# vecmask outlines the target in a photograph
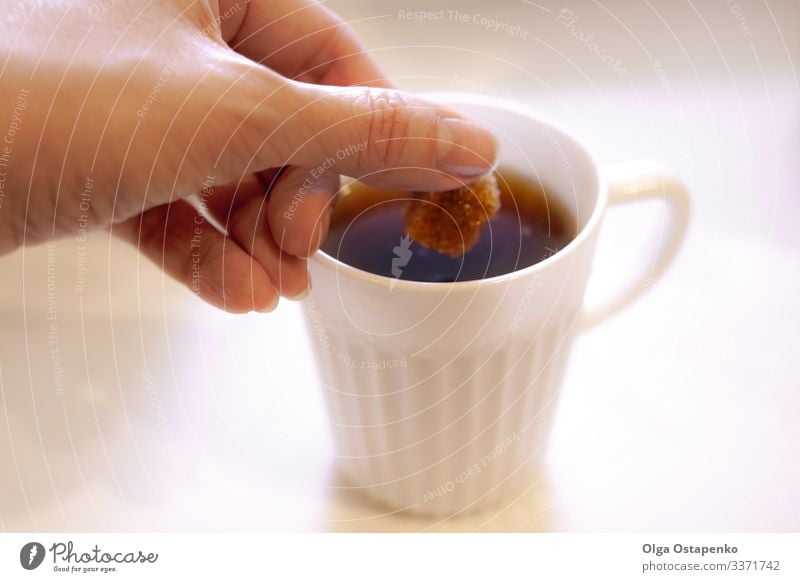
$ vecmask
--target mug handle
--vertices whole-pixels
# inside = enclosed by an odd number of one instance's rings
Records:
[[[670,210],[670,223],[666,240],[658,242],[658,256],[653,266],[643,272],[630,284],[613,298],[596,307],[584,307],[581,323],[581,330],[585,331],[604,321],[631,303],[647,290],[651,284],[664,274],[673,261],[685,238],[690,216],[690,199],[685,185],[658,162],[647,160],[625,162],[606,166],[602,171],[608,186],[608,206],[650,199],[661,199],[668,203]]]

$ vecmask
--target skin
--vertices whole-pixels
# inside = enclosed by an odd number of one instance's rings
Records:
[[[498,148],[492,134],[456,112],[395,89],[346,24],[324,6],[309,0],[190,0],[86,1],[33,0],[4,6],[0,44],[0,254],[60,237],[75,236],[82,227],[109,229],[212,304],[233,313],[273,310],[281,297],[302,298],[310,286],[306,261],[324,239],[341,175],[353,176],[380,187],[435,191],[455,188],[485,173],[494,163]]]

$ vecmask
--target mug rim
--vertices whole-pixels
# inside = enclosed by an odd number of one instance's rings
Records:
[[[463,281],[447,282],[434,282],[405,280],[372,273],[348,264],[319,249],[308,259],[327,268],[335,270],[338,275],[345,275],[358,280],[395,291],[473,291],[478,287],[497,285],[520,278],[527,277],[551,267],[573,255],[589,238],[598,226],[607,203],[607,186],[600,173],[597,161],[580,140],[560,126],[556,121],[546,114],[511,99],[467,92],[426,92],[420,94],[421,97],[449,106],[463,104],[483,106],[513,112],[545,125],[568,140],[588,161],[587,168],[595,182],[598,189],[594,207],[589,218],[573,239],[556,253],[532,265],[496,276]]]

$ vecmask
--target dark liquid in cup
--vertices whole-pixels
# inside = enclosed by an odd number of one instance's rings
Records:
[[[407,280],[430,282],[448,282],[474,280],[503,275],[535,264],[558,252],[576,237],[576,220],[563,207],[557,197],[548,193],[534,180],[512,171],[500,169],[497,174],[502,206],[495,216],[483,226],[479,242],[463,256],[453,258],[422,246],[407,238],[404,231],[403,213],[405,205],[412,197],[411,193],[376,189],[354,181],[339,198],[333,211],[329,234],[322,247],[323,251],[347,264],[375,274]]]

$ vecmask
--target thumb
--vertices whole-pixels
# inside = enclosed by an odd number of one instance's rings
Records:
[[[494,167],[498,151],[498,143],[490,131],[455,111],[405,92],[383,88],[359,87],[336,87],[294,83],[289,90],[293,93],[294,110],[287,117],[281,134],[292,137],[279,140],[288,151],[281,152],[294,164],[315,167],[358,178],[376,186],[412,190],[444,190],[458,187],[488,172]]]

